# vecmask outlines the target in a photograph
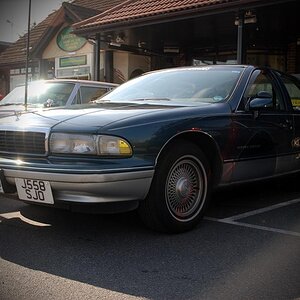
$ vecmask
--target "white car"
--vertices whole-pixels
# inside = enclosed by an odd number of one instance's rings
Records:
[[[55,107],[68,107],[75,104],[82,104],[87,103],[100,97],[119,85],[111,83],[85,80],[61,79],[54,79],[56,80],[33,81],[28,84],[28,88],[27,109],[31,111],[37,109]],[[0,101],[0,116],[5,116],[18,113],[25,110],[25,86],[19,86],[14,89]]]

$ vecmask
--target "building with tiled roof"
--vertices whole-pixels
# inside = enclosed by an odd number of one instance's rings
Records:
[[[49,47],[49,43],[53,43],[62,27],[78,22],[100,13],[122,2],[122,0],[75,0],[70,3],[65,1],[60,8],[52,13],[41,22],[32,28],[30,32],[30,42],[29,46],[30,52],[29,57],[30,61],[29,68],[30,73],[29,75],[30,79],[34,78],[45,77],[49,70],[55,68],[54,57],[50,58],[48,48],[48,54],[44,58],[44,51]],[[0,74],[2,82],[2,91],[0,91],[6,93],[20,83],[24,82],[24,75],[26,59],[27,33],[0,54]],[[92,54],[94,48],[93,44],[88,42],[86,46]],[[67,51],[59,54],[62,56],[68,56]],[[54,54],[58,54],[58,48]],[[5,89],[3,86],[5,80]]]
[[[30,47],[31,77],[48,75],[62,78],[81,77],[120,83],[149,70],[184,65],[201,65],[221,63],[245,63],[270,66],[291,73],[300,73],[300,29],[297,23],[300,0],[134,0],[75,0],[70,3],[64,2],[60,8],[31,30]],[[21,77],[26,56],[26,34],[0,56],[0,73],[4,71],[12,86],[17,83],[12,80]]]
[[[128,0],[98,15],[74,24],[73,28],[77,34],[92,37],[98,36],[102,41],[106,41],[110,48],[146,55],[151,58],[151,69],[184,64],[241,63],[248,63],[262,65],[268,65],[290,73],[300,73],[300,28],[297,23],[299,8],[299,0],[162,0]],[[122,35],[122,42],[116,43],[116,39]]]
[[[123,26],[132,26],[140,23],[144,24],[150,22],[150,23],[159,18],[159,20],[165,19],[169,22],[174,17],[178,18],[178,17],[182,18],[187,15],[196,14],[200,12],[207,12],[212,10],[215,12],[218,10],[226,8],[226,9],[239,7],[241,4],[245,5],[254,1],[252,0],[184,0],[186,1],[178,0],[154,0],[150,1],[142,0],[128,0],[117,6],[113,7],[105,12],[74,25],[78,32],[83,32],[88,29],[90,32],[99,28],[109,28]]]
[[[0,41],[0,54],[6,50],[6,49],[12,45],[12,43],[8,42]],[[4,92],[6,89],[6,85],[5,81],[0,79],[0,101],[4,96],[3,90]]]
[[[61,24],[61,20],[62,10],[60,10],[52,13],[44,20],[33,28],[30,33],[30,44],[31,52],[34,51],[38,44],[47,33],[57,26]],[[10,66],[17,65],[26,61],[26,47],[27,33],[25,35],[21,37],[0,55],[0,66],[2,67],[7,65]]]

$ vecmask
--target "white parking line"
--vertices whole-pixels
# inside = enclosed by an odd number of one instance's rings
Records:
[[[251,216],[252,216],[273,210],[280,208],[298,203],[300,203],[300,199],[296,199],[288,201],[287,201],[263,208],[236,215],[234,216],[221,219],[209,217],[205,217],[204,219],[207,220],[222,223],[234,225],[256,229],[272,232],[299,237],[300,237],[300,233],[298,232],[291,231],[274,228],[263,226],[236,221],[237,220]]]
[[[208,217],[203,218],[206,220],[222,223],[239,226],[243,227],[247,227],[249,228],[262,230],[271,232],[284,234],[293,236],[300,237],[300,233],[292,231],[285,230],[274,228],[263,226],[245,223],[242,222],[232,221],[224,219],[220,219]]]
[[[251,211],[237,215],[230,217],[222,219],[224,221],[232,221],[244,218],[255,215],[270,211],[275,209],[291,205],[298,203],[300,203],[300,198],[298,199],[296,199],[280,203],[274,205],[259,209]]]
[[[13,212],[0,214],[0,223],[5,220],[10,219],[19,219],[26,223],[27,223],[31,225],[43,227],[48,227],[52,225],[35,221],[27,218],[23,216],[20,212],[21,211],[15,211],[17,212]]]

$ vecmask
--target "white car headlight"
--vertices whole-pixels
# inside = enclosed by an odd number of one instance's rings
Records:
[[[125,156],[132,156],[132,151],[131,147],[127,141],[118,137],[112,136],[101,136],[93,135],[75,134],[57,133],[53,133],[50,137],[49,147],[51,153],[72,154],[100,155]]]
[[[63,153],[84,154],[97,154],[96,142],[93,135],[84,135],[57,133],[53,133],[50,138],[50,151],[54,153]]]

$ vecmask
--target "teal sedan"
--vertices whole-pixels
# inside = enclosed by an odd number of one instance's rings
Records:
[[[300,101],[300,83],[295,77],[267,68],[235,65],[175,68],[151,72],[129,81],[91,104],[18,114],[0,119],[0,193],[11,194],[18,199],[29,203],[84,210],[88,206],[96,206],[102,211],[111,213],[137,209],[141,218],[146,225],[154,230],[177,233],[192,229],[199,223],[209,202],[211,191],[217,187],[268,178],[300,171]]]

